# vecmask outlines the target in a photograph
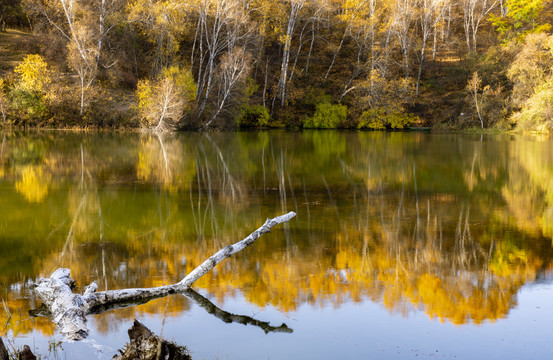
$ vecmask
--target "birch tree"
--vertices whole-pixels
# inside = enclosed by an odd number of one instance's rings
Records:
[[[397,38],[404,58],[405,78],[409,78],[410,74],[410,64],[409,53],[413,42],[411,38],[412,34],[412,27],[415,20],[414,16],[415,10],[415,0],[396,0],[395,6],[393,10],[393,28]]]
[[[376,62],[375,42],[376,12],[376,0],[368,0],[370,1],[355,2],[350,5],[355,5],[355,14],[350,23],[349,28],[349,33],[351,38],[355,43],[357,47],[357,53],[356,60],[353,64],[351,75],[345,85],[338,101],[341,102],[344,96],[351,90],[350,85],[363,71],[363,63],[365,59],[364,54],[368,46],[370,49],[369,59],[371,72],[373,70]],[[327,70],[327,77],[329,73]]]
[[[445,0],[420,0],[418,5],[419,9],[419,17],[418,21],[420,26],[421,34],[421,44],[419,62],[419,66],[415,90],[416,95],[419,96],[419,91],[421,76],[426,55],[426,48],[429,37],[434,33],[435,35],[435,29],[442,17],[445,7]]]
[[[197,6],[197,12],[198,16],[192,52],[192,64],[197,70],[198,87],[197,91],[198,119],[202,116],[214,90],[214,77],[220,60],[223,54],[232,54],[235,47],[240,46],[247,49],[251,28],[248,23],[249,1],[245,0],[202,0]]]
[[[177,125],[178,121],[182,118],[186,110],[190,109],[194,101],[196,91],[194,82],[190,72],[174,66],[164,70],[157,80],[143,80],[138,83],[137,94],[139,102],[138,107],[144,126],[157,132],[167,130],[174,129]]]
[[[489,90],[489,86],[482,87],[482,81],[479,76],[478,72],[474,72],[473,75],[467,84],[466,89],[470,94],[474,102],[475,107],[477,114],[477,116],[480,122],[481,128],[484,128],[483,116],[482,111],[485,93]]]
[[[484,19],[497,7],[499,0],[462,0],[461,6],[463,13],[463,25],[468,51],[476,52],[477,48],[477,37],[478,31]]]
[[[344,29],[338,45],[336,49],[333,53],[333,57],[325,75],[325,79],[327,79],[341,49],[346,38],[346,35],[349,34],[354,23],[363,16],[367,6],[366,0],[347,0],[345,1],[340,1],[338,5],[338,14],[336,17],[341,24],[343,25]]]
[[[154,77],[159,75],[164,69],[172,66],[181,41],[183,40],[186,26],[185,20],[191,10],[192,5],[188,1],[136,0],[129,4],[128,9],[128,20],[131,24],[135,24],[141,32],[144,32],[153,46],[153,52],[152,67],[150,76]]]
[[[0,113],[2,117],[2,123],[4,124],[6,123],[7,115],[7,98],[4,91],[4,81],[1,77],[0,80]]]
[[[218,85],[217,102],[216,110],[209,120],[204,124],[203,129],[207,129],[220,114],[224,109],[229,107],[238,94],[244,90],[246,78],[250,70],[251,59],[244,49],[236,47],[223,56],[219,64],[219,68],[217,74]]]
[[[315,39],[319,25],[325,21],[324,15],[328,10],[326,5],[327,4],[315,1],[307,3],[311,6],[310,15],[305,17],[303,20],[303,25],[297,43],[297,50],[294,58],[294,62],[289,76],[288,83],[290,86],[296,72],[297,64],[303,48],[309,42],[309,48],[307,52],[307,57],[304,69],[306,76],[308,71],[309,65],[311,58]],[[306,38],[310,36],[310,40]]]
[[[106,37],[118,22],[116,14],[123,8],[126,0],[46,0],[38,2],[31,0],[25,0],[25,5],[32,13],[44,17],[51,26],[57,31],[59,35],[67,41],[68,55],[68,64],[78,74],[80,90],[80,113],[83,113],[85,105],[85,93],[95,81],[100,63]]]
[[[230,2],[227,0],[204,0],[200,2],[198,12],[198,26],[197,33],[195,37],[199,42],[197,47],[199,52],[199,61],[197,78],[198,82],[197,99],[200,101],[198,115],[198,119],[204,111],[212,91],[213,79],[217,57],[221,55],[225,50],[227,45],[224,40],[225,23],[227,20],[226,16]],[[207,64],[204,65],[204,56],[207,57]],[[204,45],[206,49],[204,53]]]
[[[288,69],[290,61],[290,55],[293,36],[299,19],[300,13],[306,3],[307,0],[287,0],[287,5],[289,8],[289,13],[286,24],[286,32],[282,39],[282,55],[279,80],[277,88],[278,96],[281,102],[281,106],[285,107],[287,94],[287,89]]]

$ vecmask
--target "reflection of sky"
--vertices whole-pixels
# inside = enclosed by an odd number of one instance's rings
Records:
[[[399,359],[425,358],[492,359],[551,359],[553,355],[553,344],[551,340],[553,312],[553,284],[541,284],[523,287],[518,296],[519,306],[511,311],[508,318],[482,324],[457,326],[434,319],[429,319],[423,312],[411,312],[409,316],[391,315],[382,305],[367,301],[361,304],[347,303],[336,309],[331,306],[318,308],[303,304],[295,312],[284,314],[271,307],[261,309],[246,303],[243,298],[226,299],[224,304],[215,304],[227,311],[254,317],[277,326],[284,322],[293,329],[293,334],[273,333],[266,334],[259,328],[237,324],[226,324],[207,313],[196,305],[179,316],[166,319],[162,329],[162,318],[145,315],[139,319],[154,332],[188,347],[191,351],[194,359]],[[127,340],[127,329],[133,324],[130,319],[108,335],[102,335],[94,330],[95,318],[90,318],[91,335],[86,342],[63,344],[64,354],[69,359],[110,359]],[[25,338],[17,339],[16,344],[33,344],[38,353],[47,354],[48,340],[37,334],[30,334]]]

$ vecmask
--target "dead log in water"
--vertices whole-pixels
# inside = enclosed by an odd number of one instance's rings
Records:
[[[9,360],[9,354],[5,346],[1,337],[0,338],[0,360]]]
[[[24,345],[22,350],[13,350],[11,357],[6,347],[3,342],[2,338],[0,336],[0,360],[8,360],[12,359],[25,360],[36,360],[37,358],[32,352],[28,345]]]
[[[174,343],[156,335],[138,321],[134,319],[134,324],[128,331],[130,342],[120,351],[120,355],[113,356],[113,360],[132,360],[136,359],[149,360],[165,359],[178,360],[192,360],[187,349]]]
[[[267,220],[263,225],[244,239],[217,252],[192,271],[178,283],[170,285],[151,288],[122,289],[97,292],[97,286],[96,281],[86,287],[83,294],[72,293],[75,281],[71,278],[70,269],[59,268],[47,279],[42,279],[38,281],[34,290],[47,309],[50,316],[67,339],[78,340],[85,338],[88,334],[86,324],[86,316],[90,314],[98,314],[104,308],[114,308],[119,304],[131,301],[136,302],[144,299],[159,298],[173,293],[182,292],[189,288],[195,281],[215,267],[218,263],[253,244],[256,239],[268,232],[273,226],[290,220],[296,215],[293,211],[284,215]]]

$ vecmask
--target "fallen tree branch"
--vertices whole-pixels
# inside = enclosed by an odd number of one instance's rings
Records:
[[[263,225],[244,239],[220,250],[197,267],[178,283],[154,288],[145,288],[125,289],[96,292],[97,286],[96,281],[86,287],[83,295],[71,292],[75,281],[71,278],[70,269],[59,268],[47,279],[39,280],[34,290],[40,299],[49,311],[53,320],[67,339],[78,340],[85,338],[89,332],[86,326],[86,315],[98,313],[104,308],[114,308],[118,304],[152,298],[159,298],[177,292],[182,292],[189,288],[193,283],[212,269],[220,262],[238,252],[253,244],[256,239],[270,231],[273,226],[290,220],[296,215],[293,211],[284,215],[267,220]]]
[[[218,307],[209,300],[191,288],[189,288],[179,293],[195,303],[202,308],[208,313],[216,317],[226,323],[238,323],[244,325],[252,325],[260,328],[266,333],[272,332],[289,333],[294,331],[284,323],[277,327],[273,326],[268,322],[257,320],[249,316],[230,313]],[[99,314],[108,311],[144,304],[151,300],[158,298],[157,296],[148,298],[97,307],[90,312],[89,315]],[[29,314],[34,317],[41,317],[52,318],[52,314],[43,303],[41,306],[29,311]]]

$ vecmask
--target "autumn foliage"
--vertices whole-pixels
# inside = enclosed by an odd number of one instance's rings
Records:
[[[40,66],[35,55],[16,67],[15,76],[3,71],[5,94],[15,91],[14,77],[20,78],[19,87],[39,91],[49,84],[50,101],[31,101],[20,96],[4,96],[1,109],[4,124],[37,124],[46,120],[53,127],[65,122],[77,127],[106,124],[155,128],[224,128],[239,126],[328,128],[399,129],[414,125],[432,125],[438,127],[495,127],[549,131],[539,118],[548,116],[546,79],[529,81],[520,69],[523,62],[546,65],[550,56],[536,41],[547,37],[550,30],[550,6],[543,0],[524,1],[454,0],[405,0],[394,2],[379,0],[284,0],[193,0],[179,1],[109,0],[94,2],[79,0],[50,0],[39,2],[24,0],[19,7],[7,7],[8,17],[17,19],[16,8],[25,11],[36,35],[32,46],[50,66],[51,82],[31,84],[29,65]],[[479,75],[479,86],[468,86],[475,73]],[[177,85],[178,77],[185,78],[186,85]],[[29,106],[35,109],[28,114],[21,110]],[[262,117],[262,122],[244,117]]]

